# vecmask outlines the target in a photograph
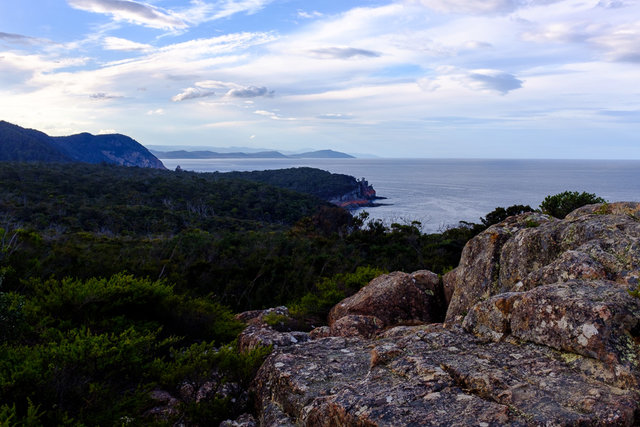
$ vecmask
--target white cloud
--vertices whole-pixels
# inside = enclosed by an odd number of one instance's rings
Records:
[[[0,41],[5,42],[10,44],[27,45],[33,45],[45,43],[51,43],[50,41],[18,34],[0,32]]]
[[[355,57],[378,57],[382,55],[377,52],[371,50],[354,48],[352,47],[327,47],[325,48],[318,48],[309,50],[309,54],[310,53],[321,58],[340,59],[347,59]]]
[[[354,118],[353,115],[349,114],[335,113],[327,113],[325,114],[321,114],[317,116],[316,117],[320,119],[335,120],[350,120]]]
[[[564,1],[562,0],[406,0],[411,4],[420,4],[433,10],[444,13],[467,14],[494,14],[509,13],[523,7],[539,6]]]
[[[162,108],[157,108],[159,109],[151,110],[147,111],[146,115],[152,116],[155,115],[163,115],[165,114],[165,110]]]
[[[218,19],[227,17],[237,13],[244,13],[253,14],[260,10],[273,1],[274,0],[225,0],[227,1],[218,2],[220,5],[210,19]]]
[[[130,0],[67,0],[68,4],[74,8],[94,13],[98,13],[111,15],[115,21],[123,21],[158,29],[173,30],[188,27],[187,23],[178,17],[172,11],[164,11],[154,6],[148,4]]]
[[[253,113],[262,116],[267,117],[274,120],[295,121],[296,120],[295,118],[287,117],[283,117],[278,114],[274,112],[263,110],[257,110]]]
[[[261,97],[265,96],[268,97],[273,96],[273,91],[269,91],[266,87],[261,87],[249,86],[245,88],[238,88],[230,89],[224,96],[235,98],[248,98]]]
[[[106,50],[125,51],[150,51],[153,47],[147,44],[139,43],[125,39],[116,37],[106,37],[103,41],[103,46]]]
[[[494,91],[505,94],[513,90],[521,88],[523,81],[520,80],[515,76],[511,74],[497,70],[472,70],[466,74],[464,78],[469,86],[475,89]]]
[[[614,28],[607,32],[589,39],[592,42],[605,51],[608,59],[614,61],[633,62],[640,63],[640,22],[637,23],[624,25]]]
[[[121,96],[108,94],[103,92],[98,92],[100,93],[96,93],[89,95],[89,99],[90,98],[94,100],[109,100],[114,99],[121,98]]]
[[[303,10],[298,10],[297,12],[297,16],[301,18],[308,19],[319,18],[324,16],[325,15],[317,11],[308,12]]]
[[[193,99],[209,97],[214,96],[216,92],[209,90],[207,90],[200,88],[189,87],[182,92],[172,97],[171,100],[174,102],[178,102]]]

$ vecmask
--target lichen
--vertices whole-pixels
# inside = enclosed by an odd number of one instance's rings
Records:
[[[560,352],[560,356],[564,361],[565,363],[570,364],[582,358],[581,357],[581,356],[577,354],[573,353],[566,353],[562,352],[561,354]]]

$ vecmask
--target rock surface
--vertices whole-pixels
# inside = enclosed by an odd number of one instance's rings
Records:
[[[627,291],[637,288],[640,275],[640,203],[616,203],[583,207],[561,220],[534,212],[510,218],[490,228],[467,243],[459,267],[445,276],[444,289],[452,292],[446,323],[416,324],[434,322],[431,297],[445,298],[434,274],[428,272],[394,273],[374,279],[369,285],[331,310],[330,326],[313,331],[311,341],[280,348],[267,358],[253,383],[260,426],[315,425],[391,426],[402,425],[478,426],[517,425],[563,426],[640,425],[640,300]]]
[[[448,425],[632,425],[638,405],[638,391],[621,389],[612,377],[594,378],[592,372],[583,368],[578,357],[569,362],[559,353],[547,347],[530,344],[488,343],[456,329],[448,330],[436,325],[392,328],[386,337],[373,341],[364,339],[331,337],[319,339],[272,354],[261,368],[255,381],[261,426],[288,425]],[[597,369],[607,372],[598,362],[591,360]]]
[[[399,272],[395,272],[375,278],[357,293],[334,306],[329,314],[329,326],[333,328],[337,320],[348,315],[373,316],[379,320],[382,328],[403,323],[429,323],[441,321],[444,302],[441,286],[437,275],[424,269],[410,274]]]
[[[577,279],[605,279],[628,285],[638,285],[640,277],[640,203],[621,202],[609,204],[586,206],[571,213],[563,221],[538,213],[528,213],[513,217],[491,227],[467,243],[463,251],[459,266],[444,276],[444,287],[453,293],[446,317],[446,321],[459,321],[476,302],[504,292],[529,290],[541,285]]]
[[[246,352],[261,346],[272,346],[275,348],[288,346],[310,340],[309,334],[304,332],[283,330],[288,329],[287,324],[294,321],[290,316],[287,308],[283,306],[282,307],[272,308],[264,310],[255,310],[241,313],[236,316],[237,319],[247,323],[248,325],[240,334],[238,338],[238,347],[241,352]]]

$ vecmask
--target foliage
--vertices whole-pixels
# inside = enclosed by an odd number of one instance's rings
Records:
[[[334,197],[350,193],[358,187],[357,180],[353,177],[348,175],[331,173],[326,171],[307,167],[299,167],[286,169],[243,172],[234,172],[224,173],[224,176],[230,178],[236,178],[269,184],[277,187],[289,189],[297,192],[311,194],[326,200],[328,200]]]
[[[203,384],[214,371],[221,373],[223,380],[246,385],[269,350],[261,349],[241,355],[230,344],[215,349],[213,339],[229,343],[243,327],[226,308],[208,298],[196,298],[175,293],[174,287],[165,282],[142,279],[126,274],[118,274],[110,278],[32,280],[25,284],[25,295],[6,293],[1,295],[9,300],[13,317],[2,316],[3,325],[22,322],[22,334],[6,335],[12,330],[3,328],[4,338],[0,346],[0,400],[5,405],[0,408],[1,415],[12,424],[25,423],[37,413],[44,425],[78,424],[99,425],[116,425],[122,417],[139,418],[150,406],[149,391],[159,383],[176,392],[182,381],[193,379]],[[229,399],[216,397],[196,411],[207,413],[203,408],[217,404],[216,416],[230,416],[244,408],[234,407]]]
[[[0,235],[0,276],[4,276],[0,303],[0,423],[59,425],[77,424],[100,425],[153,423],[142,416],[151,406],[149,391],[160,386],[177,397],[186,381],[196,388],[214,380],[223,385],[247,385],[270,348],[239,354],[233,342],[242,327],[231,312],[286,305],[298,320],[321,324],[331,306],[387,271],[428,269],[441,274],[457,266],[464,243],[493,222],[529,207],[498,208],[483,219],[482,224],[463,223],[438,233],[422,234],[420,222],[386,224],[367,220],[366,215],[355,217],[312,196],[276,188],[263,182],[322,196],[352,184],[352,180],[307,168],[251,174],[203,174],[83,164],[49,165],[7,163],[0,166],[0,214],[6,224]],[[233,396],[218,393],[199,403],[185,401],[181,409],[192,422],[210,426],[248,410]]]
[[[8,293],[0,292],[0,344],[8,341],[12,341],[20,338],[27,328],[26,317],[24,311],[25,298],[21,295],[11,292]]]
[[[197,228],[210,231],[223,229],[227,230],[271,228],[279,229],[315,212],[317,208],[328,204],[317,197],[298,193],[257,182],[229,178],[221,174],[205,174],[189,172],[176,172],[156,169],[84,164],[80,163],[59,164],[2,163],[0,170],[0,212],[12,218],[15,222],[28,224],[32,228],[52,234],[82,231],[106,235],[130,235],[137,236],[174,234],[188,228]]]
[[[487,228],[492,225],[496,224],[503,221],[508,217],[528,212],[533,212],[533,209],[528,205],[513,205],[506,208],[498,207],[481,219],[482,224]]]
[[[585,192],[580,193],[570,191],[566,191],[558,194],[547,196],[540,205],[540,210],[544,213],[551,215],[557,218],[563,219],[569,213],[578,208],[589,204],[602,203],[606,202],[603,198],[599,197],[594,194]]]

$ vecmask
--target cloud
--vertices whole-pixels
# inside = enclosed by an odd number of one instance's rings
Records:
[[[71,7],[89,12],[107,14],[112,16],[115,21],[124,21],[135,24],[158,29],[172,30],[185,28],[189,25],[174,13],[170,11],[166,12],[160,9],[150,5],[130,0],[66,0]]]
[[[324,16],[325,15],[317,11],[307,12],[303,10],[298,10],[297,12],[297,16],[301,18],[308,19],[319,18]]]
[[[323,114],[316,116],[316,117],[320,119],[337,120],[350,120],[354,118],[353,115],[349,114],[335,113],[326,113],[328,114]]]
[[[628,6],[629,4],[627,1],[623,0],[601,0],[598,4],[597,6],[609,9],[612,9],[624,7]]]
[[[431,92],[435,91],[441,87],[441,85],[436,81],[432,79],[426,78],[422,78],[417,81],[417,83],[421,89],[428,92]]]
[[[225,92],[225,97],[230,98],[244,98],[267,97],[272,97],[275,91],[269,91],[266,87],[248,86],[243,86],[235,83],[212,80],[207,80],[203,81],[195,82],[195,86],[205,89],[217,89]]]
[[[513,90],[521,88],[523,82],[511,74],[496,70],[475,70],[467,74],[466,79],[471,88],[484,90],[495,91],[505,94]]]
[[[18,34],[14,34],[10,33],[0,32],[0,41],[4,41],[10,43],[26,45],[40,44],[43,40],[35,38]]]
[[[94,100],[108,100],[113,99],[122,98],[121,96],[111,95],[101,92],[97,93],[96,93],[89,95],[89,99],[90,98]]]
[[[510,13],[520,8],[525,7],[535,6],[556,3],[564,0],[408,0],[409,3],[417,3],[436,11],[445,13],[464,14],[497,14]]]
[[[435,92],[441,89],[451,89],[462,86],[472,90],[481,91],[497,92],[504,95],[511,91],[522,87],[523,81],[519,79],[514,75],[500,70],[486,69],[468,70],[450,66],[443,66],[436,69],[436,75],[419,79],[416,82],[421,89],[426,92]]]
[[[192,99],[203,98],[213,96],[215,95],[215,91],[207,90],[200,88],[189,87],[179,94],[170,99],[174,102],[179,102]]]
[[[313,49],[309,51],[311,53],[315,55],[323,58],[334,59],[348,59],[354,57],[379,57],[382,55],[377,52],[369,50],[354,48],[329,47],[327,48],[323,48]]]
[[[103,42],[103,46],[106,50],[125,51],[147,51],[153,48],[151,45],[136,42],[116,37],[106,37]]]
[[[297,119],[293,118],[288,118],[282,117],[276,113],[274,112],[263,110],[257,110],[253,112],[255,114],[270,118],[270,119],[277,120],[295,121]]]
[[[234,1],[228,0],[223,2],[222,3],[222,7],[213,15],[212,19],[217,19],[224,18],[237,13],[247,12],[249,15],[257,12],[273,1],[274,0],[236,0]]]
[[[229,97],[238,98],[249,98],[265,96],[268,97],[273,96],[273,91],[268,91],[267,87],[260,87],[251,86],[244,88],[235,88],[228,91],[225,96]]]
[[[607,59],[614,61],[640,63],[640,45],[638,41],[640,38],[640,23],[635,24],[620,26],[611,30],[608,34],[604,34],[599,36],[588,39],[606,51]]]
[[[152,116],[153,115],[163,115],[165,114],[165,110],[161,108],[157,108],[159,109],[151,110],[147,111],[146,115]]]

